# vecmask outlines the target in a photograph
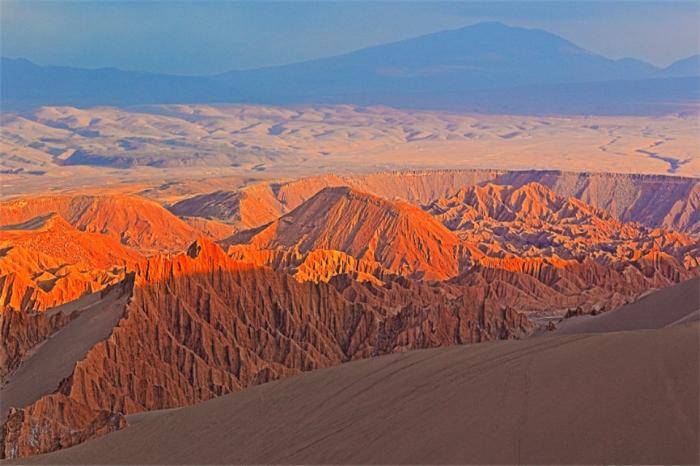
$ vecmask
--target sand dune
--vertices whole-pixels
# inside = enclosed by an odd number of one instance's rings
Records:
[[[595,333],[660,328],[692,320],[700,309],[700,276],[679,284],[653,292],[632,303],[624,306],[612,312],[591,316],[579,316],[566,319],[557,325],[558,329],[552,333],[560,335],[567,334]],[[658,312],[661,308],[665,312]]]
[[[0,390],[0,422],[4,422],[10,407],[24,407],[34,402],[42,396],[55,391],[63,379],[67,377],[73,372],[76,362],[80,361],[93,346],[108,337],[124,312],[129,294],[124,294],[118,286],[105,292],[105,296],[96,301],[91,295],[75,303],[84,302],[84,307],[70,303],[74,309],[70,309],[66,306],[56,308],[55,312],[80,312],[79,316],[67,324],[41,344],[33,348],[20,367],[6,378],[4,386]]]
[[[184,409],[143,415],[125,429],[60,452],[24,459],[27,464],[167,464],[259,463],[314,464],[417,464],[533,463],[540,464],[696,464],[700,459],[698,444],[699,325],[695,323],[655,330],[550,337],[409,352],[350,363],[258,386]]]

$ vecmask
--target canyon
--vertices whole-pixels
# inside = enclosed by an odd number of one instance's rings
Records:
[[[610,316],[656,289],[669,290],[680,282],[692,300],[700,269],[700,184],[696,178],[678,176],[498,170],[425,170],[251,181],[227,187],[223,177],[210,184],[176,180],[166,186],[140,186],[137,192],[107,189],[22,196],[0,201],[0,371],[3,401],[2,412],[2,456],[8,460],[61,450],[115,432],[133,432],[137,416],[249,392],[247,388],[306,372],[360,360],[385,361],[383,355],[459,345],[495,348],[496,340],[526,340],[524,349],[533,335],[562,333],[573,321]],[[32,378],[37,371],[47,374],[40,385]]]
[[[619,464],[696,464],[700,459],[697,448],[699,353],[696,294],[673,302],[677,317],[695,311],[695,321],[678,322],[655,320],[651,326],[635,326],[635,312],[658,316],[665,307],[645,306],[602,314],[599,318],[613,317],[614,325],[600,321],[579,333],[415,351],[356,361],[265,384],[186,408],[129,416],[129,427],[66,450],[23,459],[28,464],[152,464],[175,463],[219,464],[224,462],[243,464],[351,464],[379,462],[386,464],[519,464],[600,464],[612,459]],[[641,409],[628,387],[644,386],[645,409]]]
[[[252,2],[2,2],[0,61],[0,464],[700,464],[700,58],[697,48],[698,7],[680,2],[528,2],[321,2],[303,4]]]

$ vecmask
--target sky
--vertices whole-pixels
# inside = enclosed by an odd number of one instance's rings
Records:
[[[383,2],[341,1],[306,2],[222,1],[72,1],[0,0],[0,51],[2,56],[26,58],[43,65],[62,65],[93,68],[106,67],[190,75],[213,74],[231,70],[271,66],[338,54],[373,45],[400,40],[441,30],[461,27],[483,21],[500,21],[508,25],[540,28],[559,35],[589,50],[612,58],[633,57],[661,66],[700,52],[700,2],[661,1],[653,2],[627,1],[524,1],[457,2],[424,1],[414,2],[390,1]]]

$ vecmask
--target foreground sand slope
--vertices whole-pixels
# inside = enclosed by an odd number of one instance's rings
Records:
[[[123,430],[60,452],[24,459],[26,463],[61,464],[137,463],[148,464],[274,463],[471,464],[475,463],[598,464],[697,464],[700,460],[698,441],[699,324],[695,323],[654,330],[562,336],[415,351],[354,362],[250,388],[234,395],[225,396],[192,407],[142,416]]]
[[[700,277],[696,277],[679,284],[653,292],[632,303],[626,305],[613,312],[590,316],[578,316],[566,319],[559,323],[554,334],[572,334],[613,332],[659,328],[685,322],[696,321],[700,315]],[[666,312],[657,312],[662,308]]]

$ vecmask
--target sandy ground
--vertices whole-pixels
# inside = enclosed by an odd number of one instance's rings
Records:
[[[675,287],[674,296],[661,309],[651,296],[640,303],[637,313],[672,312],[673,316],[653,321],[664,328],[609,333],[613,324],[598,327],[607,333],[564,335],[408,352],[345,364],[258,386],[188,408],[140,415],[126,429],[66,450],[27,459],[26,463],[61,464],[79,463],[204,464],[220,463],[353,464],[517,464],[697,464],[700,460],[699,434],[700,323],[666,324],[691,308],[687,301],[696,298],[682,287]],[[633,312],[625,309],[614,326],[637,318]],[[686,310],[675,312],[676,304]]]
[[[71,107],[46,107],[29,114],[4,114],[1,119],[0,150],[0,196],[98,187],[112,189],[130,185],[153,186],[175,180],[209,177],[267,178],[296,177],[331,172],[341,174],[384,170],[452,168],[549,169],[700,176],[700,124],[695,116],[623,117],[532,117],[501,115],[463,115],[444,112],[406,111],[382,107],[354,107],[350,106],[300,107],[169,105],[126,110],[106,107],[79,110]]]
[[[103,299],[96,302],[94,294],[68,305],[49,312],[72,312],[78,309],[77,303],[87,306],[81,314],[47,340],[33,349],[29,356],[15,372],[8,376],[6,383],[0,390],[0,422],[4,422],[10,407],[24,407],[34,402],[42,396],[55,391],[61,381],[72,373],[75,365],[94,345],[108,337],[123,314],[128,295],[122,296],[119,289],[115,288]]]
[[[679,284],[653,292],[638,300],[614,311],[593,316],[580,316],[566,319],[559,323],[556,330],[551,333],[560,335],[567,334],[595,333],[660,328],[682,322],[693,320],[700,310],[700,276]],[[658,312],[661,308],[665,312]]]

